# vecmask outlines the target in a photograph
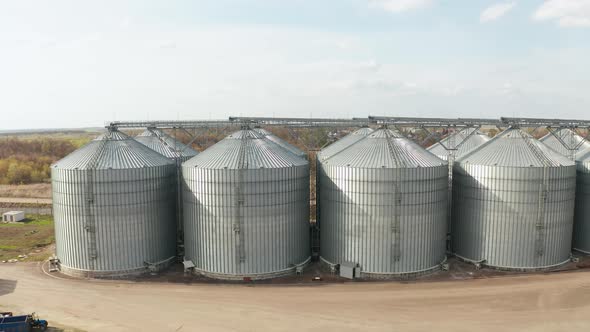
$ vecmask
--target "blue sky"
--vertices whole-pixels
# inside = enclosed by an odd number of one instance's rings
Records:
[[[1,129],[99,126],[110,120],[198,119],[223,118],[231,115],[325,117],[347,117],[372,115],[474,117],[524,116],[537,117],[590,118],[590,0],[529,0],[517,1],[451,0],[318,0],[114,1],[54,0],[50,1],[0,0],[0,110],[3,114]]]

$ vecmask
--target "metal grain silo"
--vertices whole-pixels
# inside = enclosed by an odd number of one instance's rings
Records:
[[[397,132],[386,129],[379,129],[332,154],[320,153],[319,184],[321,215],[321,259],[332,266],[348,262],[360,265],[363,277],[384,277],[396,275],[424,273],[438,268],[445,258],[447,186],[448,169],[446,163]]]
[[[460,157],[465,154],[492,139],[475,128],[465,128],[448,136],[426,149],[443,160],[446,160],[449,164],[449,183],[448,188],[449,192],[448,197],[448,213],[447,220],[449,224],[451,222],[452,200],[452,171],[455,159]],[[450,224],[448,230],[450,233]]]
[[[177,169],[175,193],[176,214],[177,226],[178,255],[182,257],[183,251],[182,247],[183,239],[183,226],[182,215],[183,215],[181,179],[181,164],[198,154],[194,149],[180,142],[161,130],[156,128],[148,128],[142,133],[134,138],[137,141],[175,162]]]
[[[161,130],[156,128],[148,128],[134,139],[145,145],[151,149],[165,156],[170,159],[179,161],[179,164],[193,157],[199,153],[187,145],[180,142]]]
[[[270,132],[264,129],[260,128],[254,128],[253,130],[260,134],[264,136],[269,140],[282,147],[292,153],[298,156],[303,158],[307,158],[307,153],[289,143]]]
[[[318,153],[318,159],[321,155],[322,158],[328,158],[353,144],[367,136],[373,132],[374,130],[368,127],[364,127],[353,132],[332,143],[323,149]]]
[[[549,268],[567,262],[570,257],[573,221],[576,173],[574,163],[518,128],[510,128],[483,145],[458,159],[454,165],[452,239],[454,253],[462,259],[498,268],[523,270]]]
[[[55,222],[56,252],[63,273],[72,275],[94,277],[109,277],[135,274],[166,266],[175,258],[175,209],[174,189],[176,184],[174,163],[126,135],[113,129],[59,161],[52,166],[53,209]]]
[[[455,158],[459,158],[466,153],[483,144],[490,140],[492,138],[481,132],[476,128],[465,128],[448,136],[438,142],[427,148],[428,151],[436,155],[443,160],[448,160],[448,156],[450,151],[454,153]]]
[[[590,142],[589,142],[572,130],[568,128],[561,128],[549,133],[539,140],[554,150],[571,159],[572,160],[576,159],[576,153],[583,150],[590,148]]]
[[[577,179],[576,188],[575,220],[574,225],[573,248],[578,251],[582,252],[586,254],[590,254],[590,148],[585,148],[587,149],[577,152],[576,157]]]
[[[576,183],[576,198],[574,218],[573,247],[576,250],[590,255],[590,142],[578,134],[574,130],[567,128],[561,128],[547,134],[540,140],[556,151],[575,161],[577,170]]]
[[[246,277],[257,279],[269,278],[292,273],[310,261],[309,215],[309,162],[294,154],[254,130],[244,129],[229,136],[183,164],[185,245],[185,258],[193,262],[196,271],[207,276],[223,279],[240,279]]]
[[[319,226],[321,217],[321,212],[320,197],[321,193],[319,189],[321,180],[319,174],[320,165],[320,160],[328,158],[362,139],[370,134],[374,131],[372,128],[367,127],[363,127],[347,135],[332,143],[317,153],[316,158],[316,221]]]

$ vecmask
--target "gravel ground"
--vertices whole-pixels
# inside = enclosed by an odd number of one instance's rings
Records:
[[[590,327],[590,273],[583,269],[575,269],[558,273],[508,275],[504,272],[478,270],[479,275],[473,277],[469,266],[454,266],[453,272],[444,277],[440,275],[411,282],[326,282],[296,285],[292,283],[226,284],[182,280],[183,276],[178,270],[140,280],[115,281],[111,280],[76,280],[43,274],[38,264],[30,263],[0,264],[0,305],[16,312],[35,312],[49,320],[88,331],[440,331],[587,331]],[[317,273],[313,266],[308,273],[312,275]]]

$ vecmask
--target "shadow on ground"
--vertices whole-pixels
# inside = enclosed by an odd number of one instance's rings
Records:
[[[49,327],[44,331],[47,332],[85,332],[82,330],[70,328],[52,327]],[[31,330],[34,331],[36,330]]]
[[[6,295],[14,292],[15,288],[16,288],[17,282],[16,280],[12,280],[0,279],[0,296]]]

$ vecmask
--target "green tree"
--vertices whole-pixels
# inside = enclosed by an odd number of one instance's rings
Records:
[[[13,162],[9,165],[6,177],[9,184],[20,184],[31,183],[31,176],[33,171],[32,167],[23,163]]]

